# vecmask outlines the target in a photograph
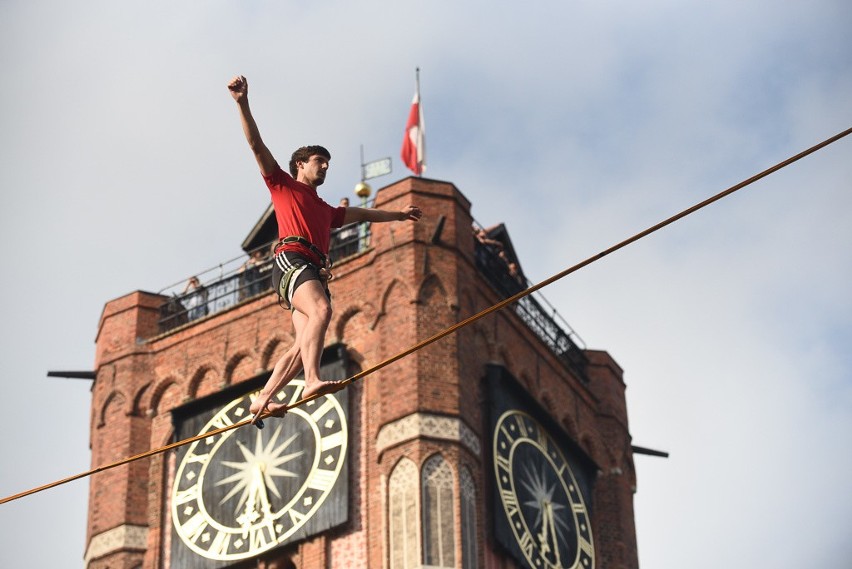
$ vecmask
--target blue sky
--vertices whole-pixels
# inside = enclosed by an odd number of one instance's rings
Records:
[[[506,222],[527,277],[537,282],[852,125],[852,10],[841,0],[785,3],[764,1],[538,2],[281,2],[61,2],[9,0],[0,4],[0,49],[5,61],[0,162],[0,245],[4,262],[1,331],[5,425],[1,437],[0,493],[4,496],[88,469],[88,382],[45,378],[47,370],[93,368],[96,326],[104,302],[138,289],[157,290],[237,255],[240,243],[269,201],[241,134],[226,84],[235,73],[248,76],[254,112],[267,144],[280,159],[301,144],[322,143],[334,154],[324,193],[330,203],[351,195],[358,178],[360,144],[369,158],[393,157],[395,170],[374,187],[406,176],[397,155],[419,65],[427,127],[428,177],[452,182],[472,201],[474,217],[485,225]],[[636,518],[641,566],[666,569],[732,567],[848,567],[852,526],[852,359],[852,296],[848,292],[852,268],[852,140],[846,139],[545,289],[544,294],[591,348],[608,350],[624,369],[633,442],[672,453],[668,460],[637,456]],[[0,507],[1,566],[82,567],[88,485],[83,480]],[[34,547],[33,536],[42,536],[51,547]]]

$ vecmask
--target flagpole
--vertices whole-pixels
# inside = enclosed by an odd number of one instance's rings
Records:
[[[418,65],[415,70],[416,72],[416,92],[418,103],[418,114],[419,112],[418,123],[421,123],[420,118],[422,114],[421,108],[422,102],[420,96],[420,70]],[[422,167],[419,173],[416,174],[417,177],[422,177]],[[422,129],[424,125],[419,124],[419,128]],[[418,143],[418,148],[420,145]]]

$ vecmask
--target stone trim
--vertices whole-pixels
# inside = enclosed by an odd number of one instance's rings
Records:
[[[86,566],[93,560],[115,552],[125,550],[143,551],[147,549],[148,526],[131,525],[125,524],[103,532],[93,537],[88,546],[84,558]]]
[[[376,444],[378,454],[392,446],[421,437],[428,437],[461,443],[471,451],[474,455],[479,456],[481,451],[481,443],[478,436],[459,418],[455,418],[424,413],[414,413],[383,426],[378,433]]]

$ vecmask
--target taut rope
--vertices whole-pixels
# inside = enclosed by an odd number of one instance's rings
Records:
[[[486,309],[465,319],[389,358],[348,378],[339,384],[340,389],[409,355],[506,306],[547,286],[560,279],[701,209],[793,163],[852,133],[851,127],[719,193],[660,222],[549,278],[497,303]],[[250,424],[252,418],[240,422],[179,441],[154,449],[59,480],[1,499],[2,504],[107,470],[162,453],[213,436]],[[318,393],[292,403],[287,409],[297,407],[324,395]],[[273,415],[267,412],[260,415],[261,419]]]

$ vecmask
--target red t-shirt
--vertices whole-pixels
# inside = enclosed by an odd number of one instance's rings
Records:
[[[276,170],[269,176],[263,176],[270,191],[279,231],[279,239],[289,236],[301,236],[313,244],[327,256],[330,242],[330,231],[343,225],[346,207],[333,207],[320,198],[314,188],[306,184],[294,180],[292,176],[285,172],[276,163]],[[282,246],[277,250],[293,251],[300,253],[317,264],[321,264],[321,260],[307,247],[299,243],[289,243]]]

